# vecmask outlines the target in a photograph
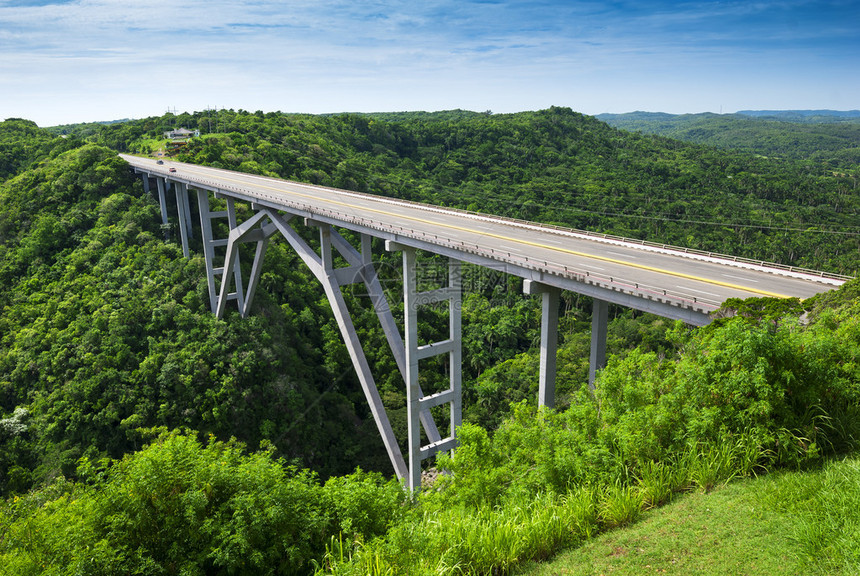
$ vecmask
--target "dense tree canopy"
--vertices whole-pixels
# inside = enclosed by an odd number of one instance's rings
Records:
[[[190,140],[179,154],[179,159],[222,167],[562,225],[848,274],[856,273],[860,241],[857,236],[858,182],[857,162],[832,164],[857,145],[856,139],[838,140],[815,161],[773,158],[682,143],[677,140],[618,131],[592,118],[561,107],[542,111],[507,115],[467,112],[318,116],[230,112],[186,114],[170,119],[175,124],[199,128],[205,137]],[[143,128],[158,126],[165,118],[111,126],[103,137],[122,149],[149,150],[157,130],[138,136]]]
[[[727,149],[743,151],[771,157],[805,160],[855,172],[860,160],[860,116],[848,114],[842,115],[773,114],[751,115],[747,113],[719,115],[711,113],[676,115],[661,113],[634,112],[625,114],[603,114],[597,117],[613,126],[626,130],[658,135],[680,140]]]
[[[201,257],[183,260],[175,244],[164,242],[155,204],[116,156],[115,150],[144,151],[163,144],[161,132],[178,126],[199,129],[204,137],[189,140],[178,154],[184,160],[340,187],[851,273],[858,268],[857,195],[853,176],[807,162],[779,161],[623,132],[562,107],[510,116],[468,112],[317,116],[225,111],[175,115],[109,124],[61,127],[62,138],[21,119],[0,124],[5,171],[0,194],[0,335],[0,416],[19,422],[20,433],[6,439],[4,491],[19,490],[58,473],[71,474],[82,454],[119,456],[139,446],[138,427],[161,425],[234,436],[254,446],[268,440],[281,454],[328,476],[360,464],[375,470],[389,468],[325,299],[285,244],[275,242],[269,252],[253,317],[216,320],[208,313]],[[467,420],[492,427],[502,420],[510,402],[534,397],[535,361],[529,351],[537,340],[538,302],[522,296],[518,280],[467,267],[464,332]],[[405,431],[404,389],[371,308],[359,292],[346,292],[396,430]],[[562,404],[581,384],[586,376],[588,298],[565,295],[559,381]],[[636,347],[662,354],[675,353],[665,334],[671,323],[618,310],[610,331],[610,352]],[[426,318],[427,337],[442,337],[443,312],[430,309]],[[849,231],[845,234],[797,233],[800,228]],[[396,312],[400,298],[394,279],[390,296]]]
[[[202,132],[171,153],[186,161],[850,274],[860,270],[858,170],[849,133],[842,141],[832,132],[816,156],[778,136],[788,151],[773,158],[622,131],[566,108],[507,115],[464,111],[318,116],[226,110],[42,130],[24,119],[0,122],[0,496],[0,557],[20,573],[117,573],[306,573],[325,553],[330,569],[339,564],[333,553],[397,527],[375,561],[393,553],[406,566],[414,546],[436,547],[431,538],[417,543],[410,531],[434,516],[407,513],[398,487],[373,474],[339,475],[361,468],[390,474],[390,466],[323,292],[284,241],[272,241],[251,318],[230,311],[222,321],[211,315],[200,245],[188,260],[173,240],[175,219],[163,230],[157,204],[115,152],[150,152],[165,145],[161,132],[184,126]],[[683,459],[704,446],[750,446],[751,466],[804,465],[823,454],[852,449],[858,436],[857,283],[804,303],[763,301],[731,302],[711,328],[695,331],[663,319],[613,307],[609,333],[610,363],[593,395],[586,389],[590,298],[563,293],[558,400],[567,411],[539,418],[534,411],[540,317],[538,299],[523,296],[520,280],[466,265],[463,315],[465,428],[460,456],[447,464],[457,475],[440,501],[459,510],[498,505],[542,486],[559,494],[577,482],[629,483],[660,459]],[[343,289],[396,434],[404,442],[406,425],[404,384],[363,290]],[[375,246],[383,280],[396,317],[402,312],[396,257]],[[444,339],[446,312],[428,306],[421,317],[422,338]],[[444,369],[421,371],[430,391],[444,379]],[[441,264],[425,253],[428,273]]]

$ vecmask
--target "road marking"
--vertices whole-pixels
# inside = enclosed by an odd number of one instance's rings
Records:
[[[716,294],[691,288],[678,285],[676,285],[676,288],[697,293],[704,294],[711,296],[713,296],[718,298],[721,296],[718,294]]]
[[[404,219],[498,239],[569,254],[663,274],[762,295],[781,298],[791,298],[782,294],[683,273],[644,265],[559,247],[555,247],[537,242],[509,237],[500,234],[478,231],[474,229],[447,223],[434,222],[418,217],[395,213],[375,208],[367,207],[363,210],[387,216]],[[292,195],[319,201],[317,196],[277,187],[260,184],[255,184],[257,187],[274,191],[280,194]],[[216,177],[225,181],[231,181],[241,185],[248,186],[247,182],[240,179],[234,179],[220,174]],[[354,208],[355,204],[329,199],[328,203],[349,208]],[[283,182],[286,187],[295,184],[308,189],[310,185],[272,179],[267,181]],[[185,164],[183,170],[195,174],[194,164]],[[197,170],[197,174],[205,177],[208,173]],[[336,189],[321,187],[336,194]],[[254,179],[264,179],[256,175]]]
[[[617,256],[629,258],[633,259],[637,259],[637,257],[631,255],[619,253],[611,251],[607,251],[607,254],[611,254]]]
[[[581,264],[581,266],[598,270],[605,271],[605,268],[600,267],[587,264]]]
[[[722,276],[739,280],[741,280],[749,282],[757,283],[760,281],[732,275],[723,273]]]

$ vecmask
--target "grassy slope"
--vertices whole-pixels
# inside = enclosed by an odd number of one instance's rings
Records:
[[[519,573],[530,576],[611,574],[619,576],[646,574],[759,575],[857,574],[860,569],[860,555],[856,545],[860,520],[860,457],[829,464],[823,470],[783,473],[735,482],[713,492],[688,494],[663,507],[650,512],[636,525],[603,534],[580,547],[566,551],[551,561],[527,566]]]

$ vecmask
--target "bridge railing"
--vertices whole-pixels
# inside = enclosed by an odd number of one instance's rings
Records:
[[[668,290],[617,276],[602,275],[592,271],[580,270],[544,259],[536,259],[514,254],[509,251],[483,247],[478,244],[467,243],[409,228],[317,206],[309,203],[295,201],[278,195],[249,191],[241,187],[203,179],[195,178],[194,183],[207,186],[216,191],[233,192],[242,196],[269,201],[288,210],[293,210],[311,215],[328,216],[334,220],[424,241],[447,247],[458,251],[477,255],[519,267],[570,279],[584,283],[661,302],[673,304],[682,308],[693,308],[707,313],[718,309],[721,305],[719,301],[672,290]],[[437,208],[426,204],[408,202],[416,206]],[[535,225],[523,220],[517,222]],[[484,218],[479,213],[470,213]]]
[[[425,241],[432,240],[434,244],[492,259],[519,267],[570,279],[599,287],[685,308],[691,308],[707,313],[718,309],[721,305],[720,301],[675,290],[665,289],[617,276],[602,275],[588,270],[580,270],[544,259],[538,260],[506,251],[453,240],[449,238],[350,214],[290,199],[285,196],[251,191],[243,187],[196,177],[192,179],[164,170],[166,176],[182,180],[217,191],[234,193],[245,198],[266,200],[287,210],[292,209],[310,215],[327,215],[335,220]],[[557,233],[582,235],[592,238],[633,244],[695,256],[700,256],[836,280],[848,280],[852,277],[763,261],[680,247],[608,234],[591,232],[555,225],[536,223],[528,220],[497,216],[455,208],[441,207],[413,201],[382,197],[365,193],[328,188],[342,194],[378,199],[394,204],[409,205],[423,210],[455,212],[473,218],[501,222],[527,228],[533,228]]]
[[[321,186],[315,186],[343,194],[380,200],[394,204],[408,205],[424,210],[453,212],[469,217],[506,223],[529,228],[535,228],[561,234],[571,234],[584,236],[597,240],[607,240],[674,252],[678,254],[711,258],[734,263],[751,265],[773,270],[839,281],[847,281],[854,278],[850,276],[782,264],[759,259],[754,259],[723,254],[718,252],[701,250],[609,234],[577,229],[554,224],[547,224],[516,218],[483,213],[454,207],[445,207],[419,202]],[[214,188],[225,189],[224,184],[208,182]],[[307,184],[286,180],[280,180],[302,186]],[[238,192],[243,192],[242,188],[229,186]],[[272,196],[272,200],[284,201],[282,198]],[[176,177],[176,173],[171,175],[164,170],[166,176]]]
[[[694,249],[667,244],[609,234],[576,229],[559,225],[542,223],[521,219],[490,214],[450,207],[441,207],[413,201],[394,199],[389,199],[395,202],[407,204],[426,209],[442,209],[468,216],[489,220],[494,220],[524,227],[533,228],[564,234],[575,234],[599,240],[607,240],[670,251],[682,254],[701,256],[731,262],[751,265],[827,279],[843,281],[852,280],[852,276],[781,264],[764,260],[728,255],[717,252]],[[377,197],[356,192],[348,192],[354,194]]]

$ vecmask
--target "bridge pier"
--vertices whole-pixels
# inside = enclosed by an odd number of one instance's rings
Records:
[[[156,186],[160,209],[162,223],[162,227],[166,241],[168,238],[168,216],[165,190],[169,183],[167,180],[156,175],[154,178]],[[145,173],[142,176],[143,187],[146,194],[151,194],[150,176]]]
[[[420,490],[421,474],[421,462],[440,452],[454,449],[457,445],[456,431],[462,422],[462,397],[461,276],[460,262],[449,258],[448,286],[420,293],[417,284],[417,253],[416,249],[388,242],[386,249],[402,251],[403,260],[404,310],[408,426],[409,470],[407,485],[410,491]],[[418,311],[421,306],[448,301],[449,319],[449,339],[420,346],[418,340]],[[449,357],[449,388],[425,397],[419,385],[419,361],[447,353]],[[419,414],[441,404],[449,404],[450,433],[448,437],[438,439],[422,446],[419,422]]]
[[[166,188],[169,182],[162,178],[155,177],[159,201],[163,230],[164,228],[165,239],[168,239],[168,215],[166,197]],[[144,176],[144,181],[148,180],[145,174]]]
[[[456,429],[462,422],[461,278],[460,263],[452,259],[449,263],[448,286],[427,292],[417,292],[415,249],[388,243],[387,249],[403,251],[405,319],[405,339],[401,335],[372,262],[371,236],[362,233],[360,252],[327,223],[306,219],[305,224],[319,229],[320,253],[316,253],[290,224],[294,216],[281,214],[274,210],[257,207],[259,212],[239,225],[228,202],[230,234],[225,243],[227,251],[223,268],[215,268],[213,248],[219,241],[212,238],[211,219],[224,214],[210,211],[206,191],[197,191],[213,311],[222,318],[228,299],[238,299],[242,316],[247,314],[260,274],[262,260],[270,237],[278,230],[323,286],[348,352],[395,472],[412,491],[420,489],[422,461],[456,446]],[[341,290],[342,286],[363,281],[407,388],[408,452],[406,459],[400,450]],[[418,308],[423,305],[447,301],[449,309],[449,339],[421,346],[417,340]],[[419,382],[418,364],[420,360],[448,353],[450,388],[425,397]],[[232,274],[236,286],[240,286],[238,244],[257,241],[257,249],[245,300],[230,297],[229,287]],[[450,433],[443,439],[432,416],[431,408],[449,403]],[[347,261],[346,267],[335,267],[333,257],[335,251]],[[430,444],[422,445],[422,428]],[[214,297],[219,275],[220,285]]]
[[[540,295],[542,300],[541,340],[538,405],[550,408],[555,408],[556,375],[557,371],[558,326],[558,312],[560,289],[526,279],[523,286],[524,293],[531,295]],[[593,297],[591,341],[589,364],[589,388],[593,391],[597,371],[605,367],[606,361],[606,346],[608,322],[608,302]]]
[[[173,185],[175,193],[179,218],[180,234],[184,258],[190,258],[189,238],[192,231],[191,224],[191,211],[189,202],[187,185],[183,183],[176,181]]]
[[[272,223],[266,224],[268,217],[264,212],[259,212],[241,225],[236,224],[235,212],[232,202],[228,202],[229,209],[233,214],[230,224],[230,232],[227,241],[227,248],[224,260],[224,268],[217,298],[213,312],[222,319],[226,309],[226,303],[232,299],[236,299],[239,303],[239,312],[243,318],[248,316],[261,273],[262,264],[271,236],[277,231],[277,227]],[[230,297],[242,293],[242,280],[239,256],[239,244],[257,242],[256,248],[247,288],[242,299]],[[234,292],[230,293],[230,280],[232,276],[236,287]]]
[[[229,238],[214,239],[212,220],[227,218],[228,222],[228,227],[231,232],[238,227],[234,200],[226,197],[227,211],[211,211],[208,191],[197,189],[197,195],[202,237],[210,301],[210,308],[217,316],[219,308],[228,300],[236,300],[240,313],[244,312],[246,308],[241,271],[238,265],[238,252],[234,241],[233,249],[228,249],[221,267],[215,267],[216,248],[228,246],[230,242]],[[229,287],[231,274],[235,285],[235,289],[232,293],[224,289]]]
[[[597,371],[605,367],[606,363],[606,346],[608,323],[608,301],[593,298],[590,357],[589,362],[589,375],[588,380],[590,389],[594,391],[594,383]]]
[[[555,408],[556,369],[557,363],[558,331],[558,312],[560,289],[528,280],[524,280],[524,292],[531,295],[540,294],[542,299],[540,364],[539,379],[538,405],[551,408]]]

